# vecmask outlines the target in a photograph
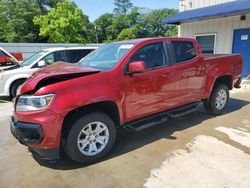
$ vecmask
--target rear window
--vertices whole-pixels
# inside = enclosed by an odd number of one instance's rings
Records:
[[[195,48],[192,42],[188,41],[171,41],[176,61],[176,63],[180,63],[186,61],[191,60],[196,57],[196,53]]]

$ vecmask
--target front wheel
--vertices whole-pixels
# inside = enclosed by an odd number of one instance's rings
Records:
[[[222,114],[224,110],[227,105],[229,98],[229,91],[228,87],[224,84],[221,84],[216,87],[215,88],[212,92],[211,96],[209,100],[205,100],[204,102],[204,106],[207,111],[211,114],[214,115],[218,115]]]
[[[86,114],[74,123],[67,136],[65,146],[65,151],[68,156],[73,160],[79,163],[89,163],[94,162],[100,159],[106,155],[112,148],[115,142],[116,138],[116,129],[114,123],[110,117],[103,113],[96,112],[94,113]]]

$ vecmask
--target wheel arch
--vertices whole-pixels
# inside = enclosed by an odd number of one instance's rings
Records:
[[[115,102],[111,101],[101,101],[103,102],[99,102],[90,104],[76,108],[67,113],[67,114],[64,119],[61,129],[61,136],[64,137],[67,133],[68,131],[76,121],[77,119],[81,117],[85,114],[93,112],[101,112],[107,114],[114,122],[116,126],[119,126],[120,124],[120,118],[119,111],[118,107]]]
[[[224,75],[221,75],[212,80],[211,77],[208,80],[206,85],[208,85],[204,88],[207,88],[204,96],[204,100],[206,100],[210,98],[213,91],[215,87],[222,83],[226,85],[227,86],[229,90],[233,89],[233,84],[232,75],[228,74]]]
[[[229,88],[227,89],[232,90],[233,88],[233,84],[232,75],[222,75],[224,76],[219,76],[214,82],[212,89],[212,90],[217,86],[220,84],[224,84]]]

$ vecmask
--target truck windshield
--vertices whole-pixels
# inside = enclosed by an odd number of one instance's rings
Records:
[[[45,55],[45,52],[39,52],[35,54],[22,63],[23,66],[29,66],[30,65],[39,58],[44,55]]]
[[[94,51],[84,58],[79,62],[80,65],[98,69],[102,69],[107,70],[112,69],[119,61],[134,45],[134,44],[129,43],[125,44],[113,43],[115,44],[109,44],[101,47]]]

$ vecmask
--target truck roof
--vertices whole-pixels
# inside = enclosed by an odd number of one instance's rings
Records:
[[[175,37],[160,37],[158,38],[145,38],[135,39],[127,40],[116,42],[117,43],[128,43],[135,44],[148,41],[156,41],[163,40],[161,41],[166,40],[181,40],[186,41],[186,40],[190,41],[194,41],[196,39],[191,38]]]

